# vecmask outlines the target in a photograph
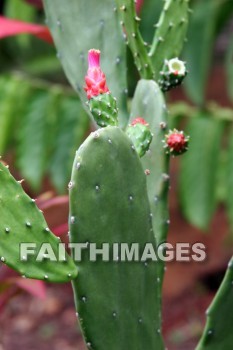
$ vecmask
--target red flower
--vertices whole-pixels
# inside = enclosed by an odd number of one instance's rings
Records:
[[[175,129],[169,131],[168,135],[165,136],[165,146],[170,154],[174,155],[178,155],[183,153],[187,151],[188,147],[189,140],[189,136],[186,136],[183,131],[179,131]]]
[[[86,85],[84,88],[87,94],[87,98],[90,99],[95,96],[97,96],[100,94],[109,93],[109,90],[106,83],[106,78],[100,67],[100,51],[98,50],[93,49],[88,51],[88,70],[87,74],[85,78]]]
[[[142,124],[146,126],[150,126],[149,125],[143,118],[139,117],[138,117],[134,119],[131,124],[133,126],[137,124]]]

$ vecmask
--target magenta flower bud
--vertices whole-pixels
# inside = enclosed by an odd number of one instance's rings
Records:
[[[85,78],[86,85],[84,88],[87,94],[87,98],[90,99],[95,96],[106,93],[110,93],[106,83],[106,79],[105,75],[101,69],[100,66],[100,51],[98,50],[93,49],[88,51],[88,69],[87,74]]]

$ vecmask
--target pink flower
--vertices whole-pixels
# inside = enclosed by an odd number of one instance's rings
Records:
[[[106,83],[106,79],[105,75],[101,69],[100,66],[100,52],[99,50],[91,49],[88,53],[88,69],[87,74],[85,78],[86,85],[84,88],[87,94],[87,98],[90,99],[95,96],[97,96],[100,94],[109,93],[109,90]]]

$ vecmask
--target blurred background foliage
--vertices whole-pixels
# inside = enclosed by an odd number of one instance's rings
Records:
[[[190,223],[203,230],[207,230],[218,205],[223,204],[226,208],[230,224],[233,231],[233,113],[232,107],[233,95],[233,0],[191,0],[192,11],[186,45],[182,56],[187,63],[189,74],[183,86],[166,96],[170,105],[170,120],[171,126],[185,129],[191,135],[190,150],[180,159],[179,184],[177,191],[180,205],[183,214]],[[31,186],[31,190],[37,195],[42,191],[45,177],[60,194],[66,193],[74,153],[91,128],[91,122],[80,101],[67,82],[59,61],[59,56],[53,46],[31,35],[23,34],[0,40],[0,153],[4,159],[13,158],[15,167]],[[41,1],[37,0],[1,0],[2,16],[28,22],[47,25]],[[145,41],[151,42],[155,26],[163,4],[162,0],[145,0],[140,10],[141,30]],[[132,97],[138,78],[130,52],[128,51],[128,70],[129,98]]]

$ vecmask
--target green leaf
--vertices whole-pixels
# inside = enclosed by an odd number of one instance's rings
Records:
[[[230,0],[222,0],[219,7],[217,17],[216,30],[216,34],[217,34],[223,29],[226,24],[226,22],[230,20],[233,12],[233,2]]]
[[[230,43],[227,51],[226,58],[226,73],[227,83],[228,93],[229,97],[232,99],[233,102],[233,35],[230,40]]]
[[[202,106],[204,104],[205,98],[206,86],[211,65],[213,45],[215,38],[216,20],[220,6],[221,6],[220,2],[215,0],[207,0],[203,1],[201,0],[196,3],[193,9],[194,11],[190,19],[190,23],[188,33],[188,41],[185,46],[184,57],[187,62],[189,73],[185,81],[185,86],[187,94],[195,104]]]
[[[67,187],[70,176],[71,169],[76,150],[80,145],[88,131],[89,125],[89,119],[87,114],[84,110],[81,103],[77,98],[69,97],[64,97],[61,102],[61,104],[57,112],[57,116],[56,123],[57,127],[55,131],[54,140],[53,151],[51,155],[50,172],[53,182],[57,190],[62,193]]]
[[[6,3],[4,14],[8,17],[24,21],[29,22],[34,20],[36,13],[35,7],[32,6],[25,1],[17,0],[8,0]]]
[[[203,230],[207,229],[217,204],[216,188],[216,184],[218,173],[219,156],[221,144],[221,139],[223,131],[223,123],[211,118],[203,113],[193,118],[189,123],[187,129],[187,134],[190,135],[190,146],[188,152],[181,157],[180,176],[179,187],[180,199],[183,213],[188,221],[195,226]]]
[[[227,212],[231,228],[233,231],[233,128],[231,128],[231,131],[229,135],[229,143],[227,153],[226,172],[225,180],[226,182],[226,190],[227,194],[226,198]]]
[[[7,0],[6,4],[4,11],[5,16],[11,18],[27,22],[35,22],[36,18],[36,9],[25,1],[19,0]],[[26,35],[19,35],[21,36],[14,37],[13,40],[16,43],[25,48],[29,48],[30,40],[30,36]]]
[[[151,0],[146,0],[148,1],[144,1],[139,15],[141,18],[140,26],[140,30],[145,41],[149,43],[152,42],[153,37],[154,33],[154,26],[157,22],[158,20],[163,7],[163,1],[161,0],[155,0],[157,1]]]
[[[227,150],[223,149],[221,149],[219,156],[218,172],[217,177],[216,192],[217,200],[219,203],[223,203],[225,202],[228,195],[228,193],[226,183],[228,159],[228,154]]]
[[[26,90],[25,91],[26,85],[23,83],[21,86],[21,80],[15,79],[10,76],[5,76],[1,77],[0,84],[0,155],[4,154],[10,141],[12,141],[16,127],[15,122],[16,116],[20,111],[21,106],[23,102],[24,97]]]
[[[46,90],[35,89],[32,93],[31,99],[28,103],[24,116],[19,125],[17,157],[17,164],[22,174],[30,183],[34,189],[38,190],[41,184],[42,177],[45,171],[48,153],[47,152],[51,136],[49,132],[49,119],[51,116],[52,111],[55,106],[56,96],[50,93]]]

